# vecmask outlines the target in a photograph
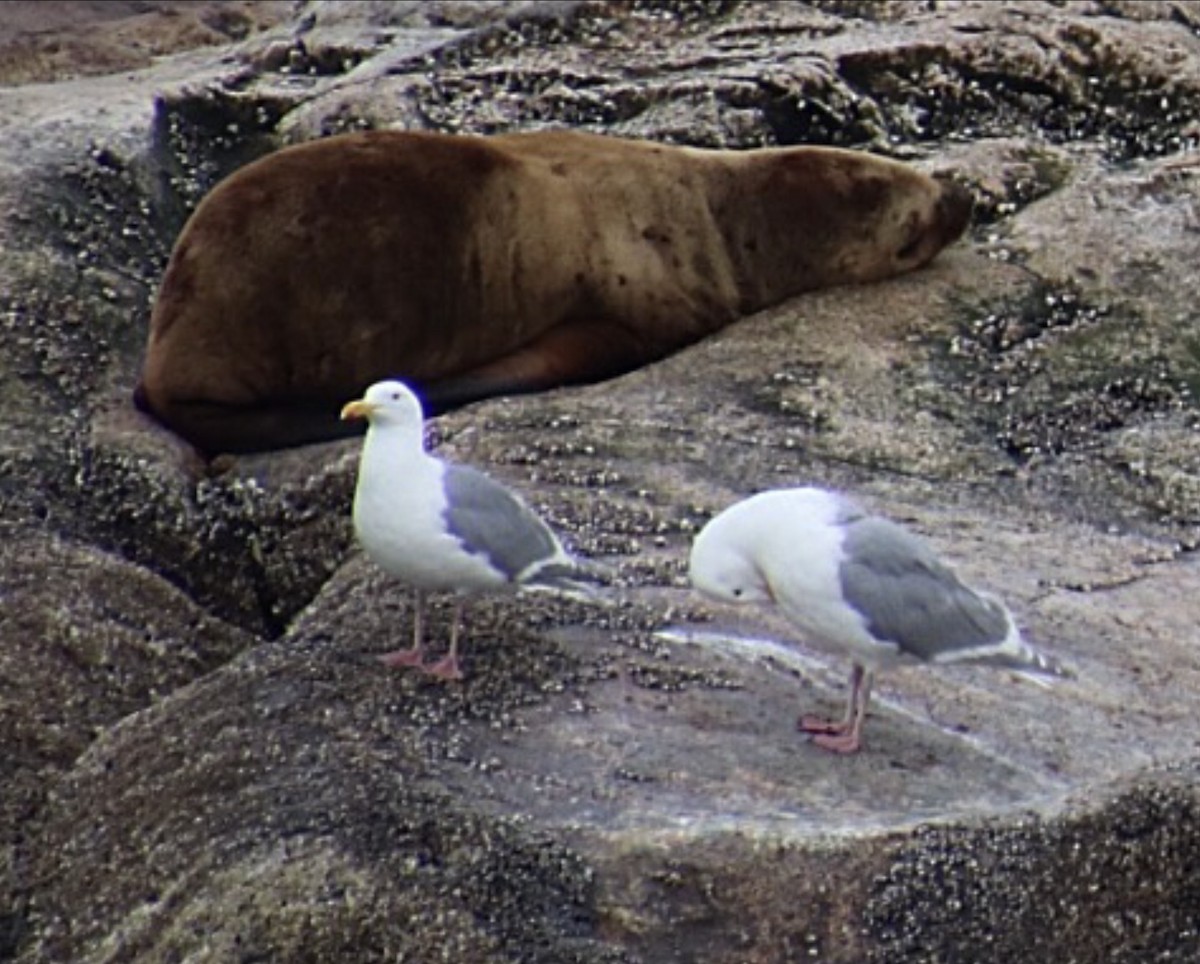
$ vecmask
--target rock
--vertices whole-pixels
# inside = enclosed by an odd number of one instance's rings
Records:
[[[149,67],[155,58],[198,47],[227,44],[286,20],[291,5],[282,0],[215,2],[112,0],[101,2],[68,0],[47,4],[38,0],[9,0],[0,16],[0,83],[7,85],[49,82],[74,77],[103,75]]]
[[[0,639],[0,672],[6,696],[0,706],[0,731],[4,733],[5,753],[0,768],[0,824],[5,830],[5,847],[0,853],[0,872],[17,886],[7,894],[0,917],[0,951],[8,957],[26,933],[23,921],[30,860],[38,845],[30,829],[56,794],[55,784],[104,730],[222,665],[256,642],[251,636],[213,618],[176,589],[150,571],[88,546],[71,543],[40,529],[4,523],[0,545]]]
[[[1195,559],[1200,470],[1194,264],[1200,6],[1174,3],[671,3],[339,4],[188,4],[82,25],[9,3],[0,18],[0,48],[36,53],[7,59],[0,145],[0,655],[5,778],[0,796],[0,960],[213,960],[730,961],[1190,962],[1195,956],[1199,827]],[[657,365],[601,385],[481,404],[438,420],[432,434],[446,456],[482,466],[523,491],[577,550],[617,570],[616,605],[496,598],[473,615],[470,676],[461,688],[383,671],[371,658],[411,632],[409,598],[353,549],[348,522],[355,442],[242,459],[211,471],[129,404],[155,285],[186,212],[227,172],[277,145],[340,130],[387,125],[484,132],[561,124],[716,147],[813,142],[876,150],[967,182],[982,201],[973,234],[921,272],[882,284],[816,292],[759,315]],[[769,615],[721,611],[687,592],[684,563],[691,537],[716,510],[760,487],[809,483],[841,486],[922,532],[974,582],[1003,594],[1038,645],[1073,664],[1080,676],[1047,692],[986,668],[885,675],[863,755],[847,761],[818,753],[792,730],[797,712],[837,708],[846,666],[800,645]]]

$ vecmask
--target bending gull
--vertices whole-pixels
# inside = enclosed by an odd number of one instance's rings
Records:
[[[508,590],[548,590],[570,595],[590,595],[597,576],[568,554],[552,531],[520,497],[484,474],[469,467],[449,464],[424,451],[424,415],[420,402],[408,387],[394,380],[373,384],[360,400],[349,402],[341,411],[341,419],[366,418],[369,424],[361,454],[353,510],[355,534],[369,557],[386,572],[412,585],[416,592],[412,647],[379,656],[387,665],[419,667],[442,679],[461,679],[458,648],[464,594]],[[425,593],[434,589],[459,593],[455,602],[448,653],[435,663],[425,664],[423,634]]]
[[[976,661],[1046,676],[1071,676],[1063,666],[1025,643],[1008,609],[996,598],[968,587],[916,537],[895,523],[868,515],[840,494],[809,487],[764,492],[731,506],[708,523],[695,539],[689,562],[691,584],[704,595],[728,603],[774,603],[813,643],[849,653],[853,663],[845,717],[835,722],[804,716],[796,724],[824,749],[852,754],[861,747],[863,723],[876,670],[910,660],[938,663]]]

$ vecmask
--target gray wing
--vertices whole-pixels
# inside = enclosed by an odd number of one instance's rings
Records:
[[[484,557],[488,563],[512,580],[534,563],[554,556],[561,551],[558,541],[545,523],[521,500],[502,485],[480,472],[465,466],[447,465],[443,480],[447,504],[444,515],[449,531],[470,552]]]
[[[842,595],[866,620],[868,631],[877,639],[893,642],[903,651],[924,660],[943,659],[956,651],[976,649],[999,643],[1008,633],[1008,617],[1002,605],[967,588],[921,541],[893,523],[883,519],[863,518],[848,524],[843,547],[846,557],[839,568]]]

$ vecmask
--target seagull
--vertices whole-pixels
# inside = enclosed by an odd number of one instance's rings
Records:
[[[964,661],[987,663],[1038,676],[1071,676],[1067,668],[1025,643],[1008,609],[995,597],[966,586],[920,539],[892,521],[867,514],[842,494],[812,487],[764,491],[729,507],[706,524],[694,541],[689,560],[690,583],[704,596],[729,604],[773,603],[814,644],[848,653],[852,660],[849,697],[843,719],[831,721],[802,715],[796,726],[822,748],[844,755],[860,750],[865,715],[876,670],[905,662],[948,663]]]
[[[592,598],[599,575],[569,554],[548,526],[518,495],[472,467],[450,464],[425,452],[423,408],[415,394],[400,381],[382,381],[369,387],[361,399],[347,403],[340,412],[342,420],[363,418],[369,422],[361,453],[353,509],[354,532],[369,558],[386,572],[415,587],[413,646],[379,656],[386,665],[420,668],[444,680],[462,679],[458,650],[464,596],[492,591],[546,590],[577,597]],[[437,662],[425,663],[423,632],[425,595],[430,591],[456,592],[448,653]]]

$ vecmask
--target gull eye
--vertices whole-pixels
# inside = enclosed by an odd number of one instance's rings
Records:
[[[743,589],[740,587],[735,587],[732,591],[734,598],[740,598],[743,593]]]
[[[399,392],[393,392],[390,399],[394,401],[398,401],[402,398]]]

